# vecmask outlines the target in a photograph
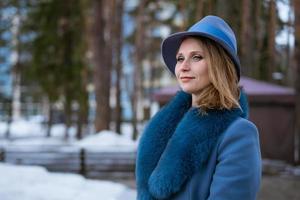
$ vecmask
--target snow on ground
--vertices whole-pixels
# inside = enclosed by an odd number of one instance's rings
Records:
[[[14,137],[34,136],[39,136],[44,132],[41,124],[34,121],[32,121],[20,119],[20,120],[15,121],[11,124],[10,129],[11,135]],[[5,133],[7,129],[7,123],[5,122],[0,122],[0,134],[2,137]]]
[[[46,133],[46,129],[44,125],[40,122],[35,120],[30,120],[20,119],[11,123],[10,128],[10,137],[14,139],[28,138],[39,137],[45,137]],[[52,126],[51,133],[51,137],[55,137],[62,138],[64,137],[65,127],[63,124],[56,124]],[[0,124],[0,137],[2,137],[3,138],[6,132],[8,127],[6,122],[1,121]],[[69,128],[69,135],[72,137],[76,136],[75,135],[75,131],[76,131],[74,127]]]
[[[89,136],[80,141],[73,143],[81,147],[90,148],[88,149],[94,148],[98,150],[101,149],[112,151],[135,151],[136,149],[136,142],[133,141],[124,135],[119,135],[111,131],[102,131],[94,135]]]
[[[136,195],[134,190],[129,189],[124,185],[107,181],[103,181],[89,180],[79,175],[63,173],[50,173],[45,168],[36,166],[17,166],[0,163],[0,200],[90,200],[134,200]],[[52,127],[51,135],[50,139],[45,137],[46,130],[41,121],[35,119],[27,120],[22,119],[17,121],[12,122],[10,128],[11,135],[11,140],[4,139],[7,126],[6,122],[0,122],[0,146],[16,148],[30,147],[35,148],[44,148],[48,145],[63,145],[108,151],[129,151],[131,152],[136,150],[137,142],[131,140],[132,127],[128,124],[122,124],[122,136],[112,131],[103,131],[96,134],[91,134],[79,141],[74,138],[75,132],[74,128],[70,128],[70,140],[64,140],[65,125],[57,124]]]
[[[8,125],[4,122],[0,122],[0,142],[0,146],[23,145],[72,145],[92,149],[112,151],[136,151],[137,142],[131,139],[132,131],[132,127],[127,123],[123,123],[122,128],[122,135],[115,133],[115,132],[106,130],[95,134],[90,134],[78,142],[74,137],[76,130],[72,126],[70,129],[70,138],[67,140],[64,139],[65,126],[62,124],[56,124],[52,126],[51,133],[51,137],[47,138],[45,136],[46,132],[45,128],[39,120],[33,118],[29,120],[22,119],[12,122],[10,128],[10,134],[11,140],[4,139],[5,133]]]
[[[134,200],[136,195],[134,190],[129,189],[124,185],[107,181],[103,181],[89,180],[79,175],[63,173],[50,173],[44,168],[36,166],[17,166],[0,163],[0,200],[90,200]],[[131,140],[132,127],[128,124],[123,124],[122,129],[123,134],[121,135],[111,131],[103,131],[96,134],[91,134],[79,141],[74,138],[75,132],[75,128],[70,128],[70,140],[64,140],[65,125],[57,124],[52,127],[51,135],[50,139],[45,137],[46,130],[41,121],[34,119],[27,120],[21,119],[11,123],[10,130],[11,141],[4,138],[7,128],[6,122],[0,122],[0,146],[16,148],[44,148],[53,145],[63,145],[108,151],[135,151],[137,142]]]
[[[36,166],[17,166],[0,163],[0,170],[1,174],[0,183],[0,194],[1,200],[132,200],[136,199],[136,192],[120,184],[107,181],[90,180],[86,179],[79,175],[62,173],[51,173],[47,171],[44,168]]]

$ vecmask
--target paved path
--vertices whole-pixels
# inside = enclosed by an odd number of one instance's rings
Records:
[[[270,176],[264,176],[262,182],[260,193],[259,192],[258,200],[300,200],[300,177],[296,177]]]
[[[288,176],[290,177],[278,176],[263,176],[261,188],[257,200],[300,200],[300,177],[294,177]],[[114,181],[119,182],[128,186],[133,189],[135,189],[135,183],[133,180],[121,181],[116,180]],[[131,192],[129,196],[134,196],[135,194]]]

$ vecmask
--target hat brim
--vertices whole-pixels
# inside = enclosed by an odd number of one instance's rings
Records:
[[[204,37],[210,39],[214,41],[223,47],[230,57],[235,65],[235,66],[237,73],[238,79],[240,79],[240,62],[238,56],[232,53],[232,52],[226,43],[223,41],[206,33],[198,32],[180,32],[171,35],[164,40],[161,47],[162,55],[164,61],[168,69],[171,73],[175,75],[176,57],[177,52],[184,38],[191,36],[195,36]]]

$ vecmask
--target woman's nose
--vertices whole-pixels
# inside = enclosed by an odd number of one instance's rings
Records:
[[[190,70],[190,65],[188,60],[184,60],[186,61],[182,62],[181,66],[181,70],[183,71],[187,71]]]

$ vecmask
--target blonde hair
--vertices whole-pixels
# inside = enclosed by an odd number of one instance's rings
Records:
[[[240,93],[238,85],[238,79],[234,64],[232,60],[221,46],[215,42],[209,39],[200,37],[196,37],[204,51],[204,56],[207,62],[208,66],[208,71],[209,79],[211,83],[205,88],[202,91],[197,97],[196,103],[197,107],[201,108],[204,112],[208,109],[216,108],[219,109],[230,109],[240,107],[238,100]]]

